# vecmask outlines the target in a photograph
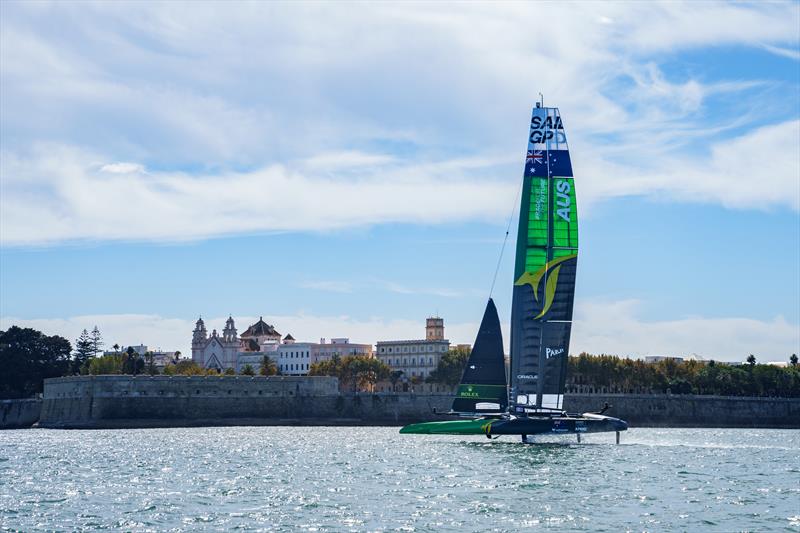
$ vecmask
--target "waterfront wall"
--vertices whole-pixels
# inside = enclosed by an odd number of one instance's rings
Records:
[[[606,403],[612,406],[606,414],[624,419],[633,427],[742,427],[765,428],[800,428],[800,398],[731,397],[727,396],[650,394],[574,394],[565,394],[564,407],[570,412],[580,412],[597,411]]]
[[[44,427],[80,428],[155,427],[222,425],[402,425],[407,423],[445,418],[433,412],[450,410],[451,394],[364,393],[339,394],[336,377],[161,376],[82,376],[46,380],[39,424]],[[800,428],[800,399],[698,396],[683,395],[567,394],[564,407],[571,412],[598,411],[606,402],[613,406],[607,414],[627,420],[632,427],[751,427]]]
[[[215,425],[402,425],[430,415],[434,409],[448,410],[452,397],[445,395],[373,394],[339,394],[337,378],[330,377],[162,376],[82,376],[46,380],[39,427],[86,428],[198,426]]]
[[[30,427],[39,420],[42,404],[42,400],[38,399],[14,399],[12,400],[0,400],[0,429],[10,429]]]

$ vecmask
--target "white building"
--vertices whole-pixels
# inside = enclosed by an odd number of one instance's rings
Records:
[[[319,343],[298,342],[289,334],[284,337],[282,342],[280,335],[273,326],[264,322],[262,318],[250,327],[238,338],[233,318],[229,317],[221,336],[214,329],[209,337],[202,318],[197,321],[192,340],[192,360],[204,368],[213,368],[223,372],[230,368],[240,374],[248,365],[257,373],[266,354],[277,366],[280,373],[287,375],[306,375],[314,363],[329,359],[335,355],[342,357],[348,355],[372,356],[372,345],[350,343],[348,338],[334,338],[328,343],[322,338]]]
[[[438,317],[431,317],[426,320],[426,338],[417,340],[377,341],[376,356],[394,370],[399,370],[403,372],[405,377],[409,379],[418,377],[424,379],[436,368],[442,356],[448,352],[450,345],[450,341],[444,338],[444,330],[443,319]]]
[[[373,350],[371,344],[350,343],[349,338],[332,338],[330,342],[326,342],[324,338],[318,343],[304,342],[298,342],[291,335],[287,335],[280,347],[275,351],[276,363],[281,374],[290,375],[306,375],[312,364],[330,359],[335,356],[343,357],[349,355],[354,356],[373,357]]]
[[[209,337],[202,318],[198,319],[193,335],[192,344],[192,361],[204,368],[212,368],[222,372],[229,368],[236,369],[238,356],[240,349],[240,341],[233,319],[229,316],[221,337],[215,328]]]

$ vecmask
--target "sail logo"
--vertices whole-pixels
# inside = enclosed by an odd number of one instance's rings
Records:
[[[546,359],[548,359],[552,357],[555,357],[564,353],[564,349],[560,348],[554,349],[547,347],[545,351],[545,355]]]
[[[534,374],[535,375],[527,374],[519,374],[518,376],[517,374],[517,379],[522,380],[533,380],[537,378],[538,377]]]
[[[460,391],[459,395],[460,397],[473,398],[478,398],[480,393],[473,391],[473,387],[471,385],[466,387],[468,388],[465,390]]]
[[[538,319],[544,316],[550,309],[553,303],[558,282],[560,271],[563,263],[568,260],[577,258],[577,253],[556,259],[547,263],[535,273],[526,272],[515,282],[515,286],[530,285],[533,291],[534,298],[537,303],[540,299],[539,286],[544,277],[544,299],[541,311],[534,319]]]
[[[535,144],[542,143],[549,141],[554,141],[557,143],[566,143],[566,138],[560,116],[547,116],[545,117],[534,115],[531,121],[531,125],[530,142]]]
[[[571,201],[570,196],[571,186],[568,180],[557,180],[555,185],[556,189],[556,204],[558,208],[556,212],[558,216],[567,222],[570,222]]]

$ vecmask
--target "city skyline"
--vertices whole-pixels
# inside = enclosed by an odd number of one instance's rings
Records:
[[[530,109],[543,93],[545,102],[559,107],[569,133],[582,226],[572,351],[626,355],[699,355],[708,359],[740,361],[753,352],[761,361],[786,360],[800,346],[800,104],[800,9],[793,4],[584,4],[420,6],[372,5],[348,14],[320,5],[247,5],[233,12],[214,4],[93,5],[2,3],[0,134],[0,330],[16,324],[75,340],[82,329],[99,326],[107,343],[147,344],[188,354],[194,322],[201,314],[210,328],[221,329],[230,313],[244,327],[260,317],[301,341],[342,336],[360,342],[422,337],[426,316],[444,316],[446,336],[454,343],[474,343],[523,168]],[[508,347],[513,245],[507,245],[494,292]]]

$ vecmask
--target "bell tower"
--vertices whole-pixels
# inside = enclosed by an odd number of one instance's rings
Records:
[[[238,342],[237,333],[233,319],[230,315],[226,322],[226,326],[223,330],[223,341],[230,343]]]
[[[203,351],[207,338],[207,331],[201,317],[196,321],[196,326],[193,332],[192,345],[192,360],[199,365],[204,366],[203,356]]]

